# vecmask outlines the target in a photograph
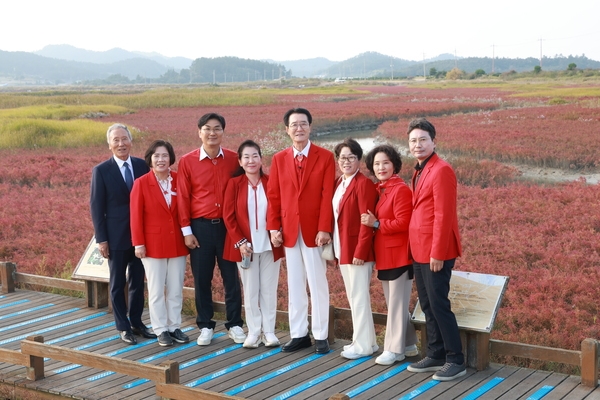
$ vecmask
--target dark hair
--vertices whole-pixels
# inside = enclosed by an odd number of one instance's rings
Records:
[[[411,121],[408,126],[407,135],[411,133],[412,130],[416,129],[420,129],[429,133],[430,138],[433,140],[436,136],[436,132],[435,128],[432,123],[425,118],[416,118]]]
[[[348,147],[350,149],[351,153],[357,156],[358,160],[362,160],[363,152],[362,148],[358,142],[352,138],[346,138],[344,141],[336,145],[334,149],[334,154],[338,159],[341,152],[344,147]]]
[[[198,122],[198,128],[201,129],[209,120],[214,119],[218,120],[220,123],[224,131],[226,125],[224,117],[217,113],[211,112],[212,113],[207,113],[205,114],[201,117],[200,118]]]
[[[168,141],[158,139],[151,143],[149,147],[146,151],[144,159],[149,168],[152,168],[152,156],[156,151],[157,148],[163,146],[166,148],[169,155],[170,162],[169,166],[173,165],[176,159],[173,147]]]
[[[289,125],[289,119],[292,114],[303,114],[307,116],[308,122],[310,126],[312,123],[312,117],[310,113],[307,109],[301,108],[294,108],[287,111],[284,116],[283,119],[285,126],[288,127]]]
[[[248,139],[241,143],[238,148],[237,152],[238,160],[242,159],[244,149],[248,147],[255,148],[258,152],[260,157],[262,158],[261,148],[257,143],[252,140]],[[234,177],[240,176],[246,173],[241,165],[240,165],[232,175]],[[260,172],[260,176],[264,175],[261,165]]]
[[[392,163],[394,167],[393,173],[397,174],[400,172],[402,165],[401,157],[398,151],[392,146],[387,144],[377,146],[370,151],[366,157],[365,161],[367,169],[369,170],[371,174],[375,175],[373,166],[375,157],[377,153],[382,153],[386,154]]]

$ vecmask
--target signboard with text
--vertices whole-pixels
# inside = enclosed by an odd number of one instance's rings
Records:
[[[452,308],[457,320],[458,326],[464,329],[485,332],[490,332],[493,326],[504,293],[510,277],[459,271],[453,271],[450,283],[450,291],[449,296]],[[418,323],[425,323],[425,316],[421,309],[418,301],[412,316],[412,321]]]

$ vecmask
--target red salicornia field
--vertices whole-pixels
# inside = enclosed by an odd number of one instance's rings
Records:
[[[320,133],[372,129],[377,137],[406,149],[406,126],[412,117],[427,116],[438,130],[437,151],[454,166],[459,180],[458,213],[464,253],[457,263],[458,270],[509,276],[510,280],[491,338],[576,350],[584,338],[600,338],[599,306],[600,292],[600,185],[578,176],[592,176],[600,171],[600,85],[561,86],[548,83],[536,85],[514,85],[481,87],[376,85],[324,88],[269,89],[261,88],[210,88],[136,89],[108,92],[0,93],[0,259],[17,263],[18,271],[48,276],[70,277],[93,233],[89,210],[89,184],[92,166],[111,156],[104,137],[107,126],[118,121],[134,128],[133,155],[142,156],[150,141],[160,138],[171,141],[179,157],[200,145],[196,125],[198,117],[211,110],[223,114],[227,121],[223,146],[236,150],[241,141],[250,137],[262,144],[267,171],[272,154],[290,144],[280,119],[289,107],[308,107],[314,117],[313,132]],[[348,308],[343,282],[336,266],[330,263],[328,273],[332,305]],[[371,288],[374,312],[386,312],[381,286],[374,277]],[[282,267],[278,309],[287,310],[286,270]],[[401,175],[405,180],[411,175],[415,160],[405,157]],[[215,300],[224,300],[219,276],[214,281]],[[552,180],[548,170],[570,177],[561,182]],[[539,179],[533,179],[523,171],[535,171]],[[189,271],[186,284],[192,286]]]

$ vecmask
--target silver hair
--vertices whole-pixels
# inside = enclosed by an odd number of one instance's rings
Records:
[[[126,131],[130,141],[132,141],[132,136],[127,126],[123,124],[119,123],[115,123],[108,128],[107,133],[107,143],[110,144],[110,134],[113,130],[118,129],[120,128],[125,130]]]

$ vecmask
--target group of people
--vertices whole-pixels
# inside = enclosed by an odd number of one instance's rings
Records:
[[[356,140],[346,139],[331,152],[310,142],[312,115],[302,107],[288,110],[282,119],[293,146],[274,154],[269,176],[263,173],[261,147],[251,139],[243,142],[235,152],[221,146],[226,124],[222,115],[207,112],[197,121],[202,146],[180,158],[177,173],[169,168],[176,160],[171,143],[156,139],[146,151],[144,160],[130,156],[132,137],[126,125],[116,124],[108,128],[107,141],[114,156],[93,168],[90,205],[99,253],[108,260],[110,275],[110,295],[117,329],[123,342],[137,344],[135,335],[157,339],[161,347],[190,341],[181,330],[182,287],[188,253],[194,280],[199,346],[210,345],[216,324],[213,319],[212,282],[215,265],[219,267],[225,294],[226,328],[231,339],[247,348],[280,346],[275,327],[280,259],[286,258],[289,324],[291,340],[282,346],[281,352],[291,352],[314,346],[309,333],[307,282],[310,295],[312,316],[310,325],[316,354],[328,354],[329,296],[324,248],[331,247],[340,267],[352,313],[353,340],[340,354],[347,359],[367,357],[378,351],[370,301],[370,282],[374,266],[382,284],[388,311],[383,353],[375,361],[384,366],[418,354],[416,333],[410,321],[408,306],[414,278],[427,329],[426,357],[407,368],[414,372],[435,372],[434,379],[451,380],[466,373],[458,327],[448,299],[450,277],[455,260],[461,253],[456,210],[456,178],[451,167],[435,154],[435,127],[424,118],[411,121],[408,131],[410,151],[418,160],[410,187],[398,175],[403,163],[395,147],[378,145],[365,157],[366,167],[379,181],[376,185],[359,171],[364,151]],[[144,301],[144,275],[148,282],[148,301],[152,330],[141,321]],[[242,328],[242,279],[247,335]],[[335,158],[341,175],[336,179]],[[124,300],[127,285],[129,300]]]

